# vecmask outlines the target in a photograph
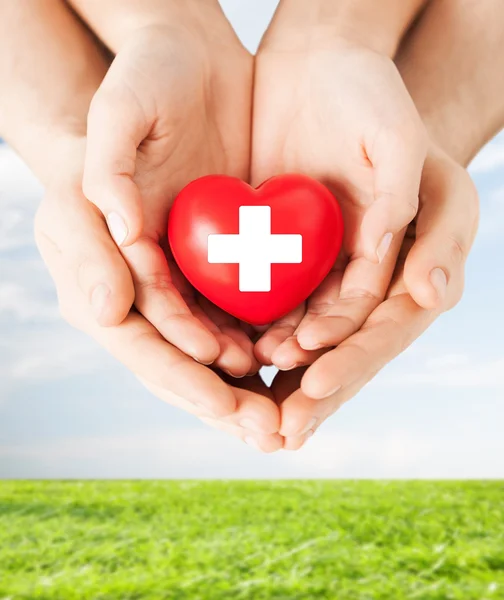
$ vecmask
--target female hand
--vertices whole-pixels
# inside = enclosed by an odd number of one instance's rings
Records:
[[[368,316],[383,300],[390,282],[405,229],[417,213],[420,178],[426,154],[427,140],[421,120],[393,62],[385,56],[364,47],[323,32],[278,36],[274,31],[268,33],[257,57],[253,135],[252,178],[257,183],[273,175],[288,172],[301,172],[312,176],[326,184],[340,203],[347,228],[341,253],[329,276],[303,306],[273,325],[256,344],[256,354],[261,361],[284,370],[311,363],[324,347],[341,343],[360,328]]]
[[[128,34],[91,104],[88,122],[88,138],[83,185],[85,195],[96,205],[106,218],[110,231],[131,271],[135,292],[135,307],[169,342],[201,363],[214,365],[237,378],[256,372],[259,367],[253,353],[253,344],[237,321],[198,295],[176,267],[167,242],[167,225],[169,210],[176,195],[184,186],[197,177],[217,172],[248,179],[253,59],[241,45],[220,10],[212,16],[211,27],[195,12],[188,10],[169,23],[150,24]]]

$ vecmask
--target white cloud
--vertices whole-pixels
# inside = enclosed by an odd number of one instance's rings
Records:
[[[0,377],[14,385],[16,381],[39,381],[58,380],[80,374],[91,373],[107,368],[114,364],[113,359],[107,359],[107,354],[97,346],[94,341],[77,331],[62,324],[57,326],[18,329],[15,335],[0,340]]]
[[[33,237],[32,224],[35,211],[43,193],[43,188],[20,158],[7,146],[0,145],[0,251],[16,249],[26,246],[33,246]]]
[[[481,217],[478,235],[482,238],[486,238],[489,236],[501,235],[504,230],[504,185],[492,191],[481,200]]]
[[[500,169],[500,170],[504,169],[504,135],[501,134],[483,148],[479,154],[475,158],[470,165],[469,170],[474,175],[485,174]]]
[[[504,467],[498,450],[481,439],[470,439],[474,432],[468,423],[466,427],[467,435],[432,435],[428,433],[412,435],[410,431],[376,431],[371,434],[332,431],[326,430],[320,432],[301,450],[295,453],[281,452],[271,455],[262,455],[236,440],[202,427],[196,427],[173,431],[145,431],[135,435],[109,436],[65,439],[32,444],[5,446],[0,449],[0,477],[9,476],[9,464],[18,464],[17,477],[32,477],[165,478],[258,478],[363,478],[374,477],[397,478],[414,477],[427,478],[504,477]],[[479,450],[477,454],[473,450],[477,446]]]
[[[55,301],[49,298],[44,298],[29,292],[31,291],[16,281],[5,281],[0,283],[0,317],[13,318],[17,321],[22,322],[35,320],[52,321],[59,319],[59,314]]]
[[[384,386],[404,386],[421,385],[454,387],[497,388],[504,388],[504,358],[494,359],[483,363],[469,360],[466,356],[457,364],[450,364],[453,354],[446,357],[441,357],[435,362],[430,364],[431,370],[425,368],[416,372],[388,374],[379,378],[378,383]]]
[[[427,369],[443,369],[463,366],[470,363],[470,358],[466,354],[462,354],[452,353],[433,357],[428,359],[426,363]]]

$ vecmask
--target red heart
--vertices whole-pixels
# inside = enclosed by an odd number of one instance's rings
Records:
[[[213,175],[198,179],[183,189],[177,197],[171,210],[168,230],[170,246],[175,260],[190,283],[212,302],[235,317],[254,325],[268,324],[288,313],[306,299],[324,279],[336,261],[343,239],[343,219],[337,201],[327,188],[317,181],[302,175],[285,175],[274,177],[255,189],[237,178]]]

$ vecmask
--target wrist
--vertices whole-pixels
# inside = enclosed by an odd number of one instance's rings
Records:
[[[379,2],[375,0],[309,0],[282,0],[262,45],[279,49],[299,49],[303,44],[311,46],[315,45],[319,47],[336,42],[362,47],[392,58],[395,54],[405,32],[424,4],[426,0],[383,0]]]
[[[109,0],[105,2],[99,2],[95,0],[72,0],[72,4],[80,15],[103,41],[114,53],[118,53],[122,46],[133,37],[151,31],[167,31],[182,30],[195,32],[209,37],[214,36],[219,39],[233,31],[217,0]]]
[[[23,160],[45,188],[53,187],[54,183],[63,179],[69,182],[82,181],[82,174],[85,152],[86,136],[77,132],[49,129],[45,127],[32,125],[24,128],[14,140],[6,140]]]

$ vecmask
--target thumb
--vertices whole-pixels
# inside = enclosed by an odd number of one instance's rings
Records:
[[[143,114],[138,104],[131,94],[119,88],[109,89],[102,86],[94,96],[88,116],[87,144],[83,183],[84,194],[104,215],[112,237],[118,246],[128,246],[135,242],[141,233],[143,226],[143,219],[141,194],[134,180],[138,147],[148,132]]]
[[[421,190],[422,205],[416,227],[416,241],[406,259],[404,274],[406,288],[417,304],[428,310],[439,309],[446,310],[456,305],[460,299],[463,291],[465,262],[476,233],[478,222],[478,196],[473,183],[467,171],[447,157],[427,159]]]
[[[61,192],[49,192],[44,199],[38,211],[35,223],[35,237],[42,256],[56,284],[61,311],[65,319],[79,329],[88,318],[94,318],[99,325],[106,327],[118,325],[124,320],[133,305],[135,292],[130,272],[122,256],[108,234],[107,229],[102,219],[80,192],[72,190]],[[76,291],[80,300],[76,302]]]
[[[367,259],[373,262],[382,262],[390,247],[395,235],[402,231],[415,218],[418,208],[418,194],[421,176],[426,154],[426,145],[423,127],[415,125],[416,121],[411,121],[408,125],[395,129],[383,129],[372,144],[368,157],[374,169],[374,200],[367,210],[363,218],[361,230],[364,253]]]

